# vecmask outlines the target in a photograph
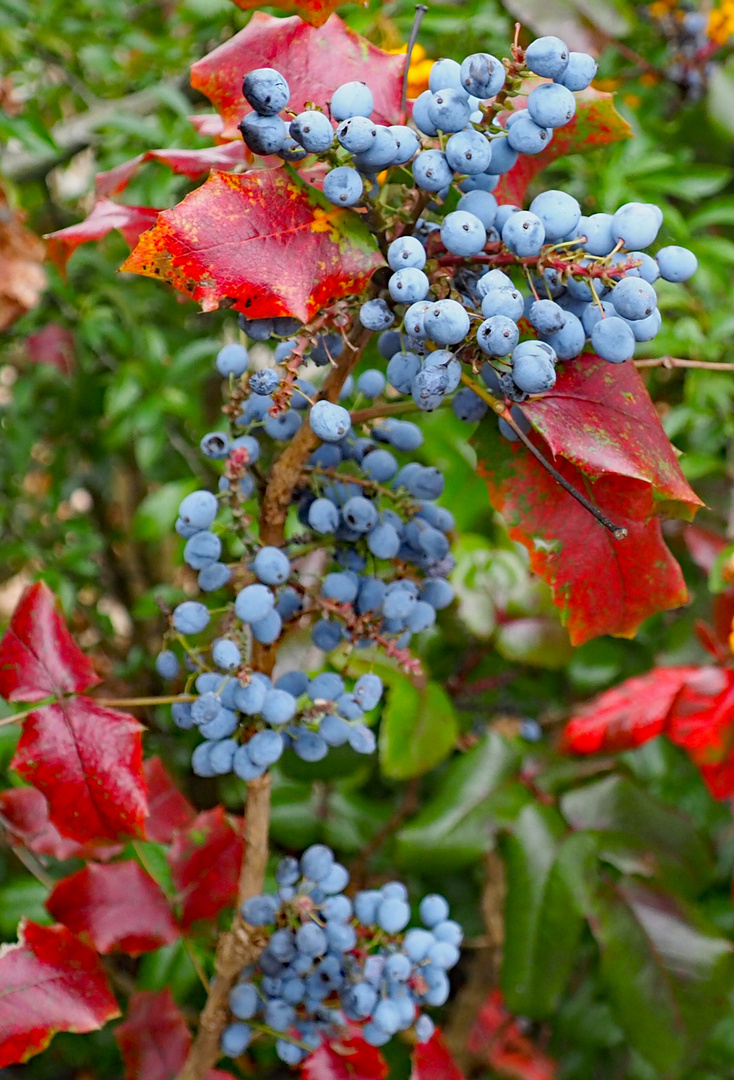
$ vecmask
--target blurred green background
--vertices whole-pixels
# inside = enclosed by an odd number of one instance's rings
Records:
[[[731,880],[734,851],[730,806],[713,801],[684,755],[664,740],[594,764],[564,760],[553,748],[558,727],[575,703],[653,665],[704,661],[693,627],[713,606],[706,575],[691,559],[680,525],[666,535],[690,582],[690,606],[649,620],[633,642],[604,638],[573,650],[541,583],[529,577],[526,553],[509,540],[476,475],[466,428],[449,413],[425,417],[425,459],[447,471],[446,502],[457,518],[457,601],[422,644],[423,661],[436,687],[422,696],[396,678],[381,722],[380,759],[347,772],[284,767],[276,781],[272,839],[286,851],[325,838],[374,881],[404,875],[417,895],[429,888],[445,892],[470,939],[442,1023],[467,1076],[577,1080],[684,1076],[689,1080],[734,1076],[733,975],[717,970],[712,943],[734,938]],[[227,313],[204,314],[149,280],[115,273],[128,250],[117,233],[74,254],[65,281],[50,263],[41,302],[6,328],[0,345],[0,620],[5,624],[24,584],[41,575],[58,594],[79,641],[93,656],[111,691],[134,695],[162,692],[152,666],[164,624],[157,601],[176,602],[190,587],[173,527],[178,501],[191,488],[216,483],[216,473],[195,449],[202,434],[217,424],[221,398],[211,359],[235,328]],[[590,214],[636,199],[662,205],[667,241],[692,247],[700,268],[690,287],[662,285],[663,330],[647,355],[731,362],[734,327],[734,59],[725,41],[700,64],[680,40],[682,9],[609,0],[465,0],[431,4],[419,37],[428,58],[461,57],[472,47],[505,56],[518,18],[524,40],[549,31],[600,56],[599,87],[613,90],[637,137],[614,148],[563,160],[545,174],[543,184],[566,188]],[[227,0],[107,0],[7,0],[0,8],[0,174],[10,207],[24,211],[28,228],[40,234],[78,222],[91,207],[93,176],[149,148],[206,146],[187,118],[210,105],[187,87],[187,66],[245,25],[248,17]],[[645,378],[686,475],[707,506],[698,523],[730,540],[734,535],[733,372],[648,369]],[[504,993],[531,1045],[551,1058],[534,1074],[467,1048],[467,1035],[481,1003],[498,981],[504,936]],[[63,1035],[27,1067],[0,1070],[6,1077],[118,1077],[122,1068],[110,1032],[84,1038]],[[624,895],[625,883],[643,878],[662,892],[698,962],[693,991],[671,958],[661,960]],[[240,807],[236,785],[194,780],[187,768],[191,742],[160,709],[149,711],[148,752],[161,754],[195,805]],[[0,939],[13,940],[21,913],[43,922],[45,888],[0,846]],[[130,965],[140,988],[172,987],[178,1001],[195,1009],[202,1003],[190,957],[176,945]],[[409,35],[414,9],[405,2],[341,9],[348,24],[384,48],[397,48]],[[569,898],[553,887],[551,871],[557,856],[572,861],[580,883],[604,896],[609,943],[569,916]],[[135,205],[172,206],[193,185],[151,163],[138,172],[120,199]],[[52,323],[70,332],[71,372],[38,362],[29,338]],[[18,731],[0,727],[0,765],[7,767]],[[391,1053],[391,1077],[407,1076],[407,1056],[399,1047]],[[87,135],[67,145],[68,122],[80,118]],[[264,1076],[278,1071],[267,1054],[257,1066]],[[192,947],[208,955],[207,937]]]

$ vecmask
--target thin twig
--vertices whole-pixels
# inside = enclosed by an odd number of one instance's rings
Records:
[[[14,854],[26,869],[46,888],[52,888],[55,883],[53,879],[46,871],[38,859],[20,843],[13,843],[12,838],[9,845]],[[11,821],[0,813],[0,825],[10,837],[19,836]]]
[[[403,76],[401,100],[401,113],[405,116],[407,105],[407,96],[410,64],[413,50],[418,38],[421,23],[428,10],[427,6],[423,4],[417,4],[415,8],[415,14],[412,28],[407,47],[405,64]]]
[[[540,450],[536,447],[517,423],[506,405],[464,373],[461,380],[489,405],[497,415],[505,421],[541,465],[556,481],[561,486],[601,524],[610,532],[615,540],[624,540],[627,536],[627,529],[615,524],[568,481],[545,457]]]
[[[352,424],[356,424],[366,422],[373,419],[379,419],[420,411],[414,401],[410,400],[403,401],[385,404],[377,404],[358,410],[352,411],[351,416]]]
[[[637,360],[633,361],[637,368],[652,368],[659,367],[670,370],[678,368],[683,369],[698,369],[716,371],[734,371],[734,363],[698,361],[666,356],[658,358]]]

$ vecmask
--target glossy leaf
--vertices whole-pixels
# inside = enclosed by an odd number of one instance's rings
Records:
[[[84,691],[100,682],[91,662],[75,643],[58,608],[53,594],[46,584],[38,581],[24,591],[14,611],[8,628],[0,642],[0,696],[9,701],[37,702],[54,695]]]
[[[731,943],[671,895],[634,881],[623,881],[614,886],[601,886],[595,900],[590,925],[601,950],[601,972],[615,1017],[630,1044],[664,1076],[676,1076],[694,1056],[719,1018],[724,1014],[734,979]]]
[[[84,695],[36,708],[23,722],[23,730],[10,766],[45,795],[49,803],[50,820],[64,836],[81,842],[143,835],[146,812],[145,784],[142,769],[142,727],[132,716],[100,705]]]
[[[358,1027],[354,1026],[349,1027],[347,1036],[328,1040],[306,1058],[301,1067],[302,1080],[388,1080],[388,1064],[379,1050],[366,1042],[361,1035]]]
[[[130,248],[134,247],[143,232],[155,224],[159,210],[149,207],[124,205],[105,198],[100,198],[95,203],[90,213],[83,221],[45,235],[49,257],[63,272],[70,257],[79,246],[86,243],[101,240],[113,231],[119,231]]]
[[[501,178],[495,193],[500,202],[524,205],[526,192],[533,178],[556,159],[572,154],[589,152],[601,146],[612,144],[632,136],[632,129],[626,120],[619,114],[614,106],[614,95],[590,88],[576,95],[577,109],[574,119],[567,125],[554,131],[551,143],[540,155],[521,155],[514,167]],[[526,107],[526,99],[521,97],[514,100],[514,107],[518,109]]]
[[[491,504],[504,516],[511,538],[520,541],[529,551],[531,568],[549,585],[573,644],[580,644],[604,633],[631,638],[643,620],[653,613],[682,605],[688,597],[680,568],[663,542],[659,520],[648,518],[652,508],[650,485],[623,476],[607,475],[592,481],[579,469],[559,457],[554,464],[564,477],[629,534],[620,542],[569,495],[523,446],[508,443],[500,436],[493,422],[486,422],[475,439],[479,473],[487,480]],[[541,439],[539,447],[548,452]]]
[[[169,853],[169,864],[182,909],[181,924],[185,931],[198,919],[215,919],[221,909],[233,903],[236,897],[240,868],[245,845],[241,833],[241,823],[225,814],[223,808],[219,807],[200,813],[186,831],[177,833]]]
[[[6,830],[10,844],[20,844],[36,854],[47,855],[59,860],[74,858],[93,858],[103,860],[115,857],[121,850],[120,845],[104,842],[83,844],[62,836],[49,819],[49,805],[41,791],[31,787],[19,787],[0,792],[0,811],[4,820],[1,826]]]
[[[153,161],[167,166],[176,174],[183,175],[192,180],[205,175],[215,168],[229,170],[245,163],[245,155],[244,144],[240,139],[220,145],[198,149],[167,149],[149,150],[109,170],[97,174],[95,178],[95,187],[98,197],[110,197],[121,193],[144,163]]]
[[[391,680],[386,705],[382,713],[379,740],[381,772],[392,779],[405,779],[423,774],[438,765],[454,748],[458,734],[458,720],[452,701],[438,684],[430,682],[423,687],[402,677]]]
[[[375,105],[372,118],[376,123],[389,124],[399,123],[401,118],[400,106],[404,58],[380,50],[351,29],[335,14],[322,27],[316,28],[296,17],[278,18],[257,11],[245,28],[193,65],[191,71],[191,84],[208,98],[225,121],[225,133],[234,136],[238,122],[250,109],[242,95],[243,78],[250,71],[260,67],[274,67],[284,75],[290,87],[289,109],[298,114],[310,101],[326,111],[335,89],[348,80],[366,81],[373,94]]]
[[[177,831],[185,828],[192,823],[196,815],[193,807],[175,785],[159,757],[153,757],[145,760],[143,767],[148,793],[148,815],[145,826],[147,839],[156,842],[166,844],[172,841]]]
[[[18,944],[4,945],[0,951],[0,1067],[24,1061],[45,1049],[55,1034],[60,1031],[83,1033],[99,1029],[109,1020],[119,1015],[117,1003],[108,986],[105,974],[97,954],[77,939],[63,926],[44,927],[31,923],[20,923]]]
[[[490,816],[492,797],[500,795],[502,786],[514,775],[519,763],[519,755],[516,749],[495,733],[491,733],[473,748],[455,759],[449,764],[433,797],[397,836],[397,859],[401,864],[411,866],[430,866],[439,861],[446,870],[473,864],[494,845],[494,824]],[[513,791],[523,802],[531,798],[525,789]]]
[[[336,299],[362,291],[374,270],[384,263],[375,241],[358,215],[351,210],[334,207],[315,189],[284,170],[260,170],[241,175],[213,171],[208,180],[173,209],[161,212],[155,227],[145,234],[121,269],[166,280],[181,292],[200,303],[203,311],[213,311],[225,301],[252,318],[290,315],[305,322]]]
[[[104,865],[92,864],[57,883],[48,899],[46,906],[51,915],[102,954],[119,951],[135,955],[151,951],[177,940],[179,933],[167,901],[159,887],[137,862],[131,860]]]
[[[443,1038],[440,1029],[436,1029],[431,1038],[426,1043],[418,1043],[414,1048],[412,1058],[411,1080],[464,1080],[464,1074],[455,1061]]]
[[[25,340],[25,351],[30,363],[47,364],[57,368],[65,376],[69,376],[73,372],[75,364],[75,338],[71,330],[57,323],[51,322],[35,333],[28,336]]]
[[[583,927],[582,911],[575,904],[572,889],[565,875],[566,860],[557,861],[565,825],[556,810],[534,802],[522,810],[503,844],[507,879],[507,889],[504,912],[505,932],[501,980],[504,997],[511,1010],[536,1019],[547,1016],[555,1009],[575,963],[575,952]],[[584,863],[577,848],[588,843],[588,837],[571,837],[576,865]]]
[[[701,893],[712,880],[714,870],[711,855],[688,818],[681,813],[663,806],[629,778],[619,775],[612,775],[568,791],[560,799],[560,810],[568,823],[574,830],[593,830],[597,835],[600,855],[621,869],[647,877],[656,877],[685,895],[695,896]]]

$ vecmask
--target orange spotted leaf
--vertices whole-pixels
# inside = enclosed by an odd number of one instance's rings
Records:
[[[212,311],[226,302],[251,318],[292,316],[305,322],[334,300],[362,291],[373,271],[384,263],[375,241],[356,212],[331,205],[318,191],[284,169],[251,171],[244,176],[214,171],[205,183],[172,209],[161,212],[155,226],[144,235],[121,269],[169,281],[174,287],[199,303],[204,311]]]

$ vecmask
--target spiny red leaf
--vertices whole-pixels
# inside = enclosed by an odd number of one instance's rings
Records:
[[[565,127],[555,130],[551,144],[539,155],[521,155],[514,167],[502,177],[494,193],[500,202],[523,205],[527,189],[534,177],[553,161],[570,154],[583,153],[632,137],[632,130],[629,124],[614,108],[614,95],[590,88],[576,95],[577,109],[574,119]],[[526,98],[521,97],[514,100],[514,109],[520,109],[526,107]]]
[[[623,477],[606,476],[592,484],[578,469],[559,458],[554,463],[563,476],[620,526],[628,529],[627,539],[618,541],[567,493],[524,447],[505,443],[490,422],[482,426],[477,444],[479,474],[487,480],[491,502],[505,518],[511,537],[523,543],[529,552],[531,569],[549,584],[573,644],[580,644],[602,634],[632,637],[643,620],[655,612],[681,606],[688,599],[685,583],[679,567],[664,544],[658,519],[646,520],[650,507],[649,486]]]
[[[47,909],[53,918],[67,926],[71,931],[103,955],[116,950],[136,955],[173,943],[180,935],[163,892],[134,859],[105,865],[91,864],[74,874],[59,881],[46,902]]]
[[[183,175],[193,180],[208,173],[213,168],[229,170],[245,163],[244,144],[240,139],[220,145],[198,149],[167,149],[149,150],[109,170],[97,174],[95,178],[95,188],[98,196],[110,197],[123,191],[132,177],[144,163],[154,161],[166,165],[176,174]]]
[[[25,348],[28,359],[33,363],[48,364],[57,368],[63,375],[67,376],[71,374],[74,368],[75,360],[75,342],[73,332],[67,328],[52,322],[43,327],[40,331],[27,337],[25,341]]]
[[[343,6],[344,0],[275,0],[272,6],[284,12],[294,13],[311,26],[318,27],[324,24],[328,19],[339,7]],[[259,0],[233,0],[237,7],[245,11],[256,9],[260,6]],[[367,0],[348,0],[362,5],[367,7]]]
[[[676,699],[668,721],[668,733],[672,741],[683,747],[699,770],[711,794],[716,798],[725,798],[734,795],[734,672],[726,668],[702,667],[689,678]]]
[[[143,835],[147,808],[142,763],[141,725],[130,715],[101,706],[90,697],[80,696],[37,708],[23,721],[23,730],[10,766],[48,798],[50,819],[63,835],[80,842]]]
[[[464,1074],[455,1061],[444,1041],[438,1028],[427,1042],[417,1044],[413,1052],[412,1061],[411,1080],[464,1080]]]
[[[356,1026],[350,1026],[347,1036],[326,1041],[305,1059],[301,1067],[302,1077],[306,1080],[386,1080],[388,1073],[387,1063],[379,1050],[365,1041]]]
[[[168,859],[174,883],[178,891],[182,908],[181,925],[185,931],[199,919],[215,919],[221,909],[235,902],[241,864],[245,845],[241,833],[241,822],[226,815],[222,807],[218,806],[197,816],[186,831],[177,834],[169,852]]]
[[[355,212],[333,206],[316,190],[282,170],[257,170],[241,176],[214,171],[205,183],[171,210],[161,212],[155,227],[145,234],[121,269],[169,281],[178,290],[199,302],[204,311],[213,311],[224,301],[234,301],[234,307],[250,317],[293,316],[305,322],[336,299],[362,291],[372,272],[384,262],[369,231]]]
[[[498,1074],[511,1080],[555,1080],[557,1073],[557,1063],[541,1051],[521,1029],[516,1017],[505,1008],[500,990],[493,989],[480,1009],[468,1040],[467,1047],[472,1054],[484,1061]]]
[[[568,752],[587,754],[602,752],[618,752],[634,748],[661,734],[665,729],[673,703],[688,679],[695,676],[699,669],[692,666],[656,668],[644,675],[628,679],[582,707],[565,727],[562,738],[562,749]]]
[[[661,513],[690,520],[703,504],[683,476],[677,458],[635,364],[612,365],[596,356],[589,355],[563,365],[554,389],[523,406],[534,428],[542,435],[554,456],[561,456],[593,478],[611,474],[648,484],[649,509],[646,515]]]
[[[5,820],[1,824],[8,834],[10,844],[19,843],[36,854],[47,855],[62,861],[72,858],[95,858],[103,861],[114,857],[122,851],[122,846],[107,842],[82,844],[62,836],[49,819],[49,807],[45,796],[37,789],[30,787],[7,789],[0,793],[0,812]]]
[[[146,820],[146,836],[148,840],[166,844],[172,841],[177,830],[186,828],[194,820],[196,813],[193,807],[175,785],[158,756],[145,760],[143,767],[148,793],[148,816]]]
[[[161,991],[143,991],[133,994],[129,1001],[126,1019],[116,1027],[114,1034],[124,1062],[126,1080],[174,1080],[184,1064],[191,1041],[191,1036],[187,1025],[168,988]],[[209,1070],[205,1080],[232,1080],[231,1074],[218,1070]]]
[[[70,257],[79,246],[85,243],[101,240],[112,231],[118,230],[130,248],[134,247],[142,233],[155,224],[159,210],[150,207],[132,206],[117,203],[106,198],[101,198],[96,201],[90,213],[84,220],[66,228],[55,231],[46,235],[49,257],[63,272]]]
[[[7,701],[37,702],[53,695],[83,691],[97,684],[101,681],[94,671],[92,663],[76,645],[57,606],[53,593],[44,582],[36,582],[24,591],[13,613],[10,624],[0,643],[0,695]]]
[[[77,939],[63,926],[44,927],[24,922],[20,924],[18,945],[4,945],[0,951],[0,1067],[24,1061],[45,1049],[55,1034],[60,1031],[84,1033],[99,1029],[109,1020],[119,1015],[117,1003],[108,987],[105,974],[97,954]]]
[[[404,56],[392,55],[377,48],[348,27],[337,15],[331,15],[325,25],[317,29],[298,18],[277,18],[257,11],[244,29],[194,64],[191,70],[191,84],[209,99],[225,121],[225,131],[234,135],[238,123],[250,109],[242,95],[243,78],[248,72],[260,67],[274,67],[282,73],[288,82],[291,94],[288,108],[298,114],[310,101],[326,110],[334,91],[343,83],[352,80],[366,81],[373,94],[375,106],[371,119],[380,124],[399,124]]]

